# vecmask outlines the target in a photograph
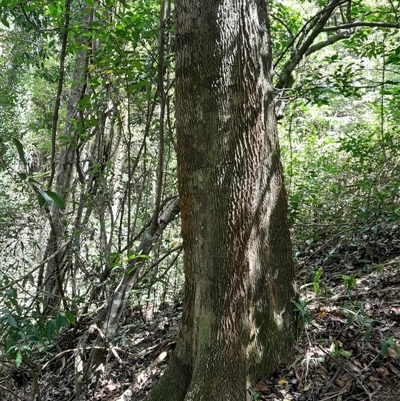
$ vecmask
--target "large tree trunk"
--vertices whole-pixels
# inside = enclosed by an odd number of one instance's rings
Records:
[[[167,372],[148,397],[149,401],[246,400],[246,389],[254,385],[259,376],[274,369],[279,361],[287,355],[295,339],[296,327],[292,301],[295,297],[293,264],[287,217],[287,205],[278,145],[271,74],[271,53],[266,0],[176,0],[176,108],[178,143],[178,166],[185,276],[186,277],[182,337]]]

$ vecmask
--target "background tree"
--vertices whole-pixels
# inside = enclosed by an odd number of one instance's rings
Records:
[[[7,326],[3,339],[9,356],[25,366],[30,350],[53,339],[63,325],[74,324],[76,331],[81,323],[78,317],[108,301],[125,270],[138,276],[140,270],[134,269],[136,260],[142,261],[144,278],[140,289],[124,288],[120,313],[124,311],[126,296],[152,300],[151,286],[161,275],[165,294],[178,291],[176,285],[168,289],[171,266],[180,250],[177,230],[162,233],[167,246],[158,246],[151,262],[146,258],[155,243],[145,236],[151,232],[160,234],[158,219],[174,199],[174,177],[164,171],[174,167],[173,146],[173,124],[170,111],[161,113],[161,107],[170,109],[171,78],[168,66],[171,48],[168,18],[164,28],[166,33],[162,47],[158,45],[158,20],[153,18],[154,11],[158,12],[158,4],[150,3],[132,7],[126,4],[110,3],[103,7],[93,3],[59,2],[49,5],[38,2],[26,7],[16,1],[2,6],[3,21],[14,33],[20,31],[29,38],[38,36],[37,47],[46,49],[30,64],[33,84],[29,82],[22,65],[18,77],[26,88],[26,103],[33,102],[24,115],[30,123],[18,132],[16,125],[9,124],[14,131],[7,136],[6,152],[19,154],[20,166],[10,157],[4,161],[15,187],[22,186],[17,192],[28,204],[33,221],[14,236],[3,235],[3,249],[27,249],[24,258],[15,265],[15,258],[7,256],[5,260],[3,290],[9,289],[13,304],[3,314],[3,325]],[[105,335],[113,336],[119,315],[114,313],[119,302],[116,298],[112,315],[113,324],[106,323]],[[21,298],[26,281],[37,296]],[[82,376],[80,360],[82,355],[77,353],[77,378]],[[14,344],[23,340],[27,347],[21,350]],[[14,54],[32,54],[28,47]],[[25,100],[16,92],[15,103]],[[164,58],[159,64],[159,47]],[[180,281],[175,270],[173,282]],[[17,80],[11,83],[25,89]],[[38,372],[38,366],[32,366],[29,370]],[[157,80],[159,70],[163,87]],[[31,147],[40,151],[38,155],[31,151]],[[9,58],[3,62],[8,68]],[[148,231],[148,222],[154,220]],[[10,141],[13,135],[16,146]]]

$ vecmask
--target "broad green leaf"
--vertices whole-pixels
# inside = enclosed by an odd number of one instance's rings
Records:
[[[17,149],[19,156],[20,159],[26,167],[27,163],[25,157],[25,155],[22,143],[17,139],[15,138],[13,138],[13,141]]]
[[[33,189],[37,195],[38,200],[40,208],[41,207],[46,203],[46,202],[42,195],[40,194],[39,190],[36,185],[35,185],[31,183],[31,185]]]
[[[58,205],[61,209],[65,209],[65,203],[63,201],[56,193],[49,190],[45,192],[47,193],[47,195],[52,199],[54,203]]]
[[[82,109],[89,109],[91,107],[91,103],[90,98],[86,93],[81,99],[77,101],[77,103],[81,108]]]
[[[49,203],[53,200],[52,199],[47,193],[48,192],[39,189],[38,191],[42,197],[45,201],[45,202]]]
[[[50,5],[50,6],[49,10],[52,17],[55,18],[58,16],[59,11],[57,5],[57,3],[52,2]]]
[[[57,332],[59,331],[61,327],[66,326],[70,323],[69,322],[67,318],[63,315],[60,313],[59,312],[56,318],[55,329]]]
[[[16,326],[17,328],[17,323],[15,319],[12,315],[8,315],[7,317],[7,321],[10,326],[15,328]]]
[[[76,324],[76,320],[74,316],[70,311],[66,311],[65,314],[65,316],[72,325],[75,325]]]
[[[38,190],[37,192],[37,196],[40,208],[41,207],[46,203],[46,201],[43,197],[41,193]]]
[[[1,23],[7,27],[8,28],[10,28],[10,26],[5,16],[4,15],[1,19]]]
[[[9,300],[15,299],[17,295],[17,291],[13,288],[8,288],[6,291],[6,295]]]

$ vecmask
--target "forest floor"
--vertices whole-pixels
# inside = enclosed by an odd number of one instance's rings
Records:
[[[302,324],[302,329],[290,362],[282,366],[274,373],[256,380],[254,388],[249,389],[253,400],[338,401],[400,401],[400,241],[396,235],[380,240],[366,235],[357,244],[328,242],[306,247],[298,257],[298,273],[301,297],[296,307]],[[107,374],[96,392],[87,396],[87,400],[106,400],[113,401],[142,400],[164,372],[176,344],[182,310],[180,303],[156,309],[150,306],[135,309],[129,312],[115,339],[108,363]],[[40,400],[74,400],[74,362],[71,354],[61,365],[49,364],[39,379]],[[26,401],[31,400],[31,386],[29,380],[21,381],[14,375],[14,399]]]

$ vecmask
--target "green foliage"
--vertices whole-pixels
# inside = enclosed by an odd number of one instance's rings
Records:
[[[326,298],[327,292],[325,283],[321,280],[322,272],[323,274],[323,268],[319,267],[316,271],[310,270],[309,273],[312,278],[312,282],[303,284],[300,288],[301,291],[306,289],[311,286],[316,297],[323,291],[323,294]]]
[[[323,269],[322,267],[319,267],[315,273],[314,275],[313,282],[313,289],[316,296],[318,295],[320,291],[321,285],[320,279],[322,275]]]
[[[400,360],[400,346],[397,344],[394,336],[393,336],[387,339],[382,339],[381,342],[381,354],[384,358],[387,354],[390,346],[394,350]]]
[[[349,295],[350,298],[353,290],[357,287],[357,284],[355,278],[353,274],[349,274],[351,275],[342,275],[342,276],[344,287],[347,291]]]
[[[356,232],[379,231],[383,226],[396,224],[400,218],[396,192],[399,185],[399,131],[396,122],[399,118],[398,85],[400,72],[397,68],[385,69],[384,65],[396,66],[398,51],[398,34],[393,31],[373,31],[369,28],[363,28],[351,33],[346,40],[324,48],[308,57],[306,62],[297,69],[293,87],[289,88],[293,101],[289,108],[288,116],[281,125],[282,152],[287,174],[290,218],[295,228],[296,244],[304,243],[300,247],[314,247],[323,244],[326,239],[336,235],[342,236],[354,228]],[[361,21],[377,21],[381,19],[396,24],[396,19],[391,10],[381,5],[361,5],[352,5],[352,17]],[[273,28],[273,35],[277,35],[277,55],[281,52],[279,35]],[[338,13],[335,17],[335,25],[344,17]],[[298,11],[299,18],[305,20],[307,15]],[[312,2],[306,2],[312,15]],[[288,11],[283,21],[291,19]],[[283,59],[296,49],[290,49]],[[272,19],[272,26],[280,24]],[[279,7],[272,2],[272,9]],[[299,37],[292,43],[301,42]],[[290,13],[297,13],[295,8]]]
[[[63,327],[67,327],[71,324],[75,324],[75,319],[72,313],[68,311],[63,314],[58,312],[54,319],[44,318],[28,305],[21,301],[21,297],[13,286],[6,289],[0,310],[0,341],[4,348],[5,352],[9,359],[14,360],[18,367],[23,363],[24,356],[32,357],[33,352],[42,350],[50,345]],[[2,284],[8,285],[9,281],[8,277],[4,276]]]
[[[19,176],[23,180],[33,189],[37,196],[39,205],[41,207],[52,202],[59,206],[61,209],[65,209],[65,204],[63,200],[54,192],[50,190],[44,190],[37,188],[40,184],[37,180],[33,178],[33,175],[29,175],[25,173],[20,173]],[[27,164],[25,156],[25,152],[23,146],[19,140],[15,138],[13,138],[14,143],[17,148],[20,160],[27,168]]]
[[[19,157],[22,162],[23,162],[24,166],[28,165],[27,164],[25,157],[25,153],[23,147],[23,146],[19,140],[15,138],[13,138],[14,143],[18,151]]]
[[[398,104],[391,98],[385,111],[387,119],[382,123],[378,118],[381,113],[380,98],[376,97],[374,102],[353,102],[354,108],[349,108],[341,117],[336,111],[343,101],[332,96],[329,107],[318,107],[302,104],[294,108],[290,124],[291,130],[288,137],[282,139],[282,151],[287,172],[290,219],[298,228],[296,232],[297,238],[311,245],[319,243],[325,238],[348,227],[354,228],[360,232],[379,229],[383,224],[394,224],[399,221],[399,210],[397,206],[397,190],[399,186],[399,132],[394,122],[398,117]]]
[[[341,314],[346,315],[348,325],[354,325],[356,328],[356,334],[364,333],[366,341],[369,341],[372,333],[372,328],[373,320],[367,314],[365,310],[363,305],[357,301],[352,303],[346,302],[341,310]]]
[[[332,344],[330,351],[331,351],[331,356],[332,358],[336,358],[339,356],[346,357],[350,357],[352,356],[352,352],[350,351],[348,351],[339,346],[338,342],[336,341],[335,340]]]
[[[294,309],[298,314],[299,325],[301,326],[306,323],[306,324],[310,324],[311,322],[310,315],[307,307],[311,302],[311,300],[301,299],[300,298],[299,302],[293,301],[294,305],[295,305],[295,309]]]

